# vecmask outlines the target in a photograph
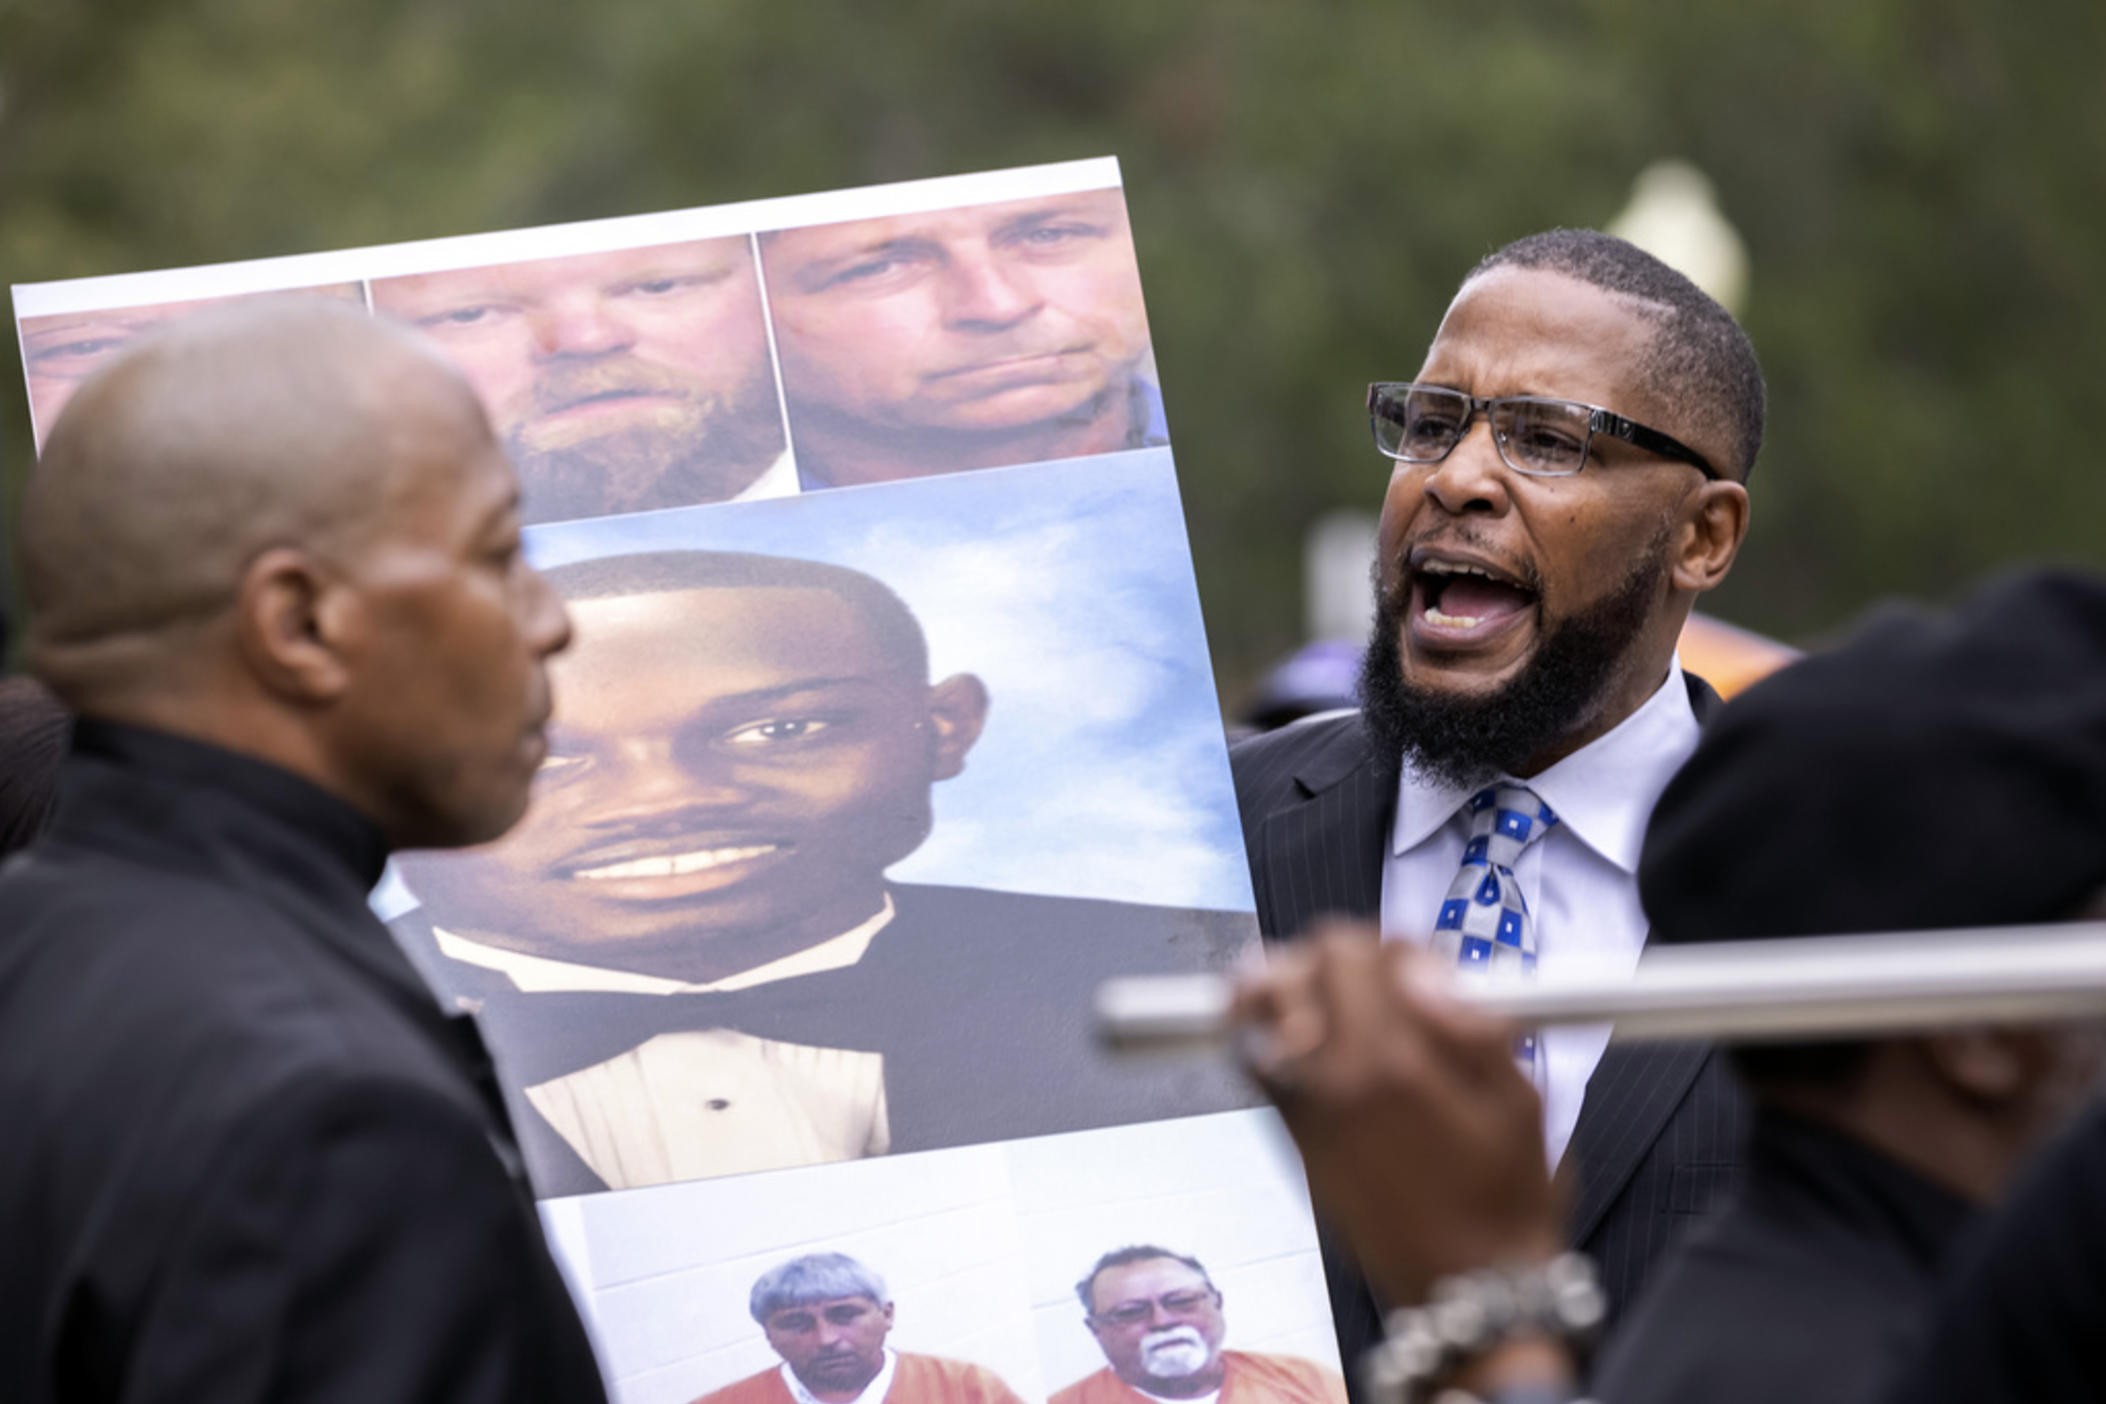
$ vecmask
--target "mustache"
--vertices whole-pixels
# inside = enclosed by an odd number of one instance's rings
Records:
[[[1408,606],[1417,573],[1412,564],[1414,554],[1422,550],[1442,550],[1461,555],[1473,555],[1496,562],[1524,589],[1539,598],[1544,594],[1544,582],[1538,564],[1532,560],[1510,561],[1507,554],[1482,538],[1480,533],[1466,526],[1415,539],[1401,546],[1391,564],[1386,585],[1380,556],[1371,570],[1378,604],[1393,610],[1400,618]]]
[[[1204,1350],[1206,1346],[1205,1339],[1196,1328],[1190,1325],[1178,1325],[1147,1334],[1141,1339],[1140,1348],[1144,1354],[1172,1345],[1191,1345]]]
[[[604,395],[641,394],[694,398],[694,386],[678,374],[632,358],[624,357],[551,363],[535,380],[532,392],[532,406],[535,413],[555,412]]]

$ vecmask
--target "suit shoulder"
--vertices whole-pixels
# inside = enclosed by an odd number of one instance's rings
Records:
[[[0,946],[0,1061],[14,1072],[0,1079],[0,1104],[41,1108],[71,1138],[106,1137],[129,1142],[159,1136],[192,1147],[251,1116],[279,1117],[296,1091],[304,1104],[320,1090],[420,1086],[456,1090],[441,1057],[413,1034],[407,1016],[344,963],[315,948],[319,938],[260,899],[233,888],[177,879],[142,883],[120,879],[109,884],[69,883],[67,893],[36,891]],[[70,1104],[93,1107],[95,1115],[63,1116],[56,1110]],[[388,940],[376,924],[372,940]]]
[[[1242,740],[1230,747],[1231,768],[1239,804],[1247,810],[1252,804],[1288,793],[1297,777],[1328,779],[1343,774],[1369,759],[1367,734],[1359,712],[1355,710],[1320,714],[1297,721],[1281,729]]]
[[[1235,919],[1249,914],[1228,909],[1196,908],[1105,898],[1018,892],[1001,889],[936,885],[898,884],[891,888],[901,917],[935,911],[1024,920],[1039,918],[1068,922],[1080,920],[1135,920],[1149,922],[1183,919]]]
[[[895,886],[894,891],[901,929],[953,940],[969,932],[979,938],[982,950],[1061,952],[1065,967],[1092,973],[1165,969],[1224,968],[1257,934],[1255,914],[1248,910],[1191,908],[1094,898],[1008,892],[1004,890],[933,886]]]

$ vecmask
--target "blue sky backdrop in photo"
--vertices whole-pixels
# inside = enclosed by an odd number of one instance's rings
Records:
[[[528,530],[529,557],[541,568],[597,557],[686,548],[776,553],[845,565],[879,578],[907,601],[928,634],[933,674],[973,672],[985,681],[992,699],[987,728],[961,776],[935,786],[935,832],[892,875],[907,880],[1165,904],[1249,910],[1253,906],[1171,453],[1154,449],[744,503],[722,504],[540,526]]]

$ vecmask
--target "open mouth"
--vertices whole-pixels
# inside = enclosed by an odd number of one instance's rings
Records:
[[[1538,600],[1538,591],[1514,575],[1483,563],[1457,558],[1426,555],[1411,562],[1411,622],[1414,632],[1427,641],[1461,645],[1487,640],[1530,616]]]
[[[570,877],[588,881],[613,881],[680,877],[714,870],[768,856],[785,848],[783,843],[765,843],[694,850],[642,857],[571,870]]]

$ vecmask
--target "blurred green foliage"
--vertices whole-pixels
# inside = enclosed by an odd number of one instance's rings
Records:
[[[228,260],[740,199],[1114,152],[1125,172],[1212,640],[1228,692],[1298,639],[1301,525],[1328,507],[1377,503],[1386,468],[1364,441],[1363,383],[1412,373],[1458,276],[1489,248],[1542,226],[1605,223],[1648,161],[1681,155],[1708,171],[1753,257],[1748,323],[1771,377],[1773,430],[1757,476],[1755,532],[1714,613],[1790,639],[1819,634],[1886,592],[1944,595],[2005,560],[2063,559],[2106,567],[2106,476],[2088,435],[2106,350],[2106,9],[2093,0],[2035,0],[2023,13],[1955,1],[1485,0],[1471,6],[1334,0],[1068,0],[1063,5],[617,0],[586,6],[524,0],[0,0],[0,277],[15,282]],[[19,371],[10,351],[0,395],[11,478],[29,458]]]

